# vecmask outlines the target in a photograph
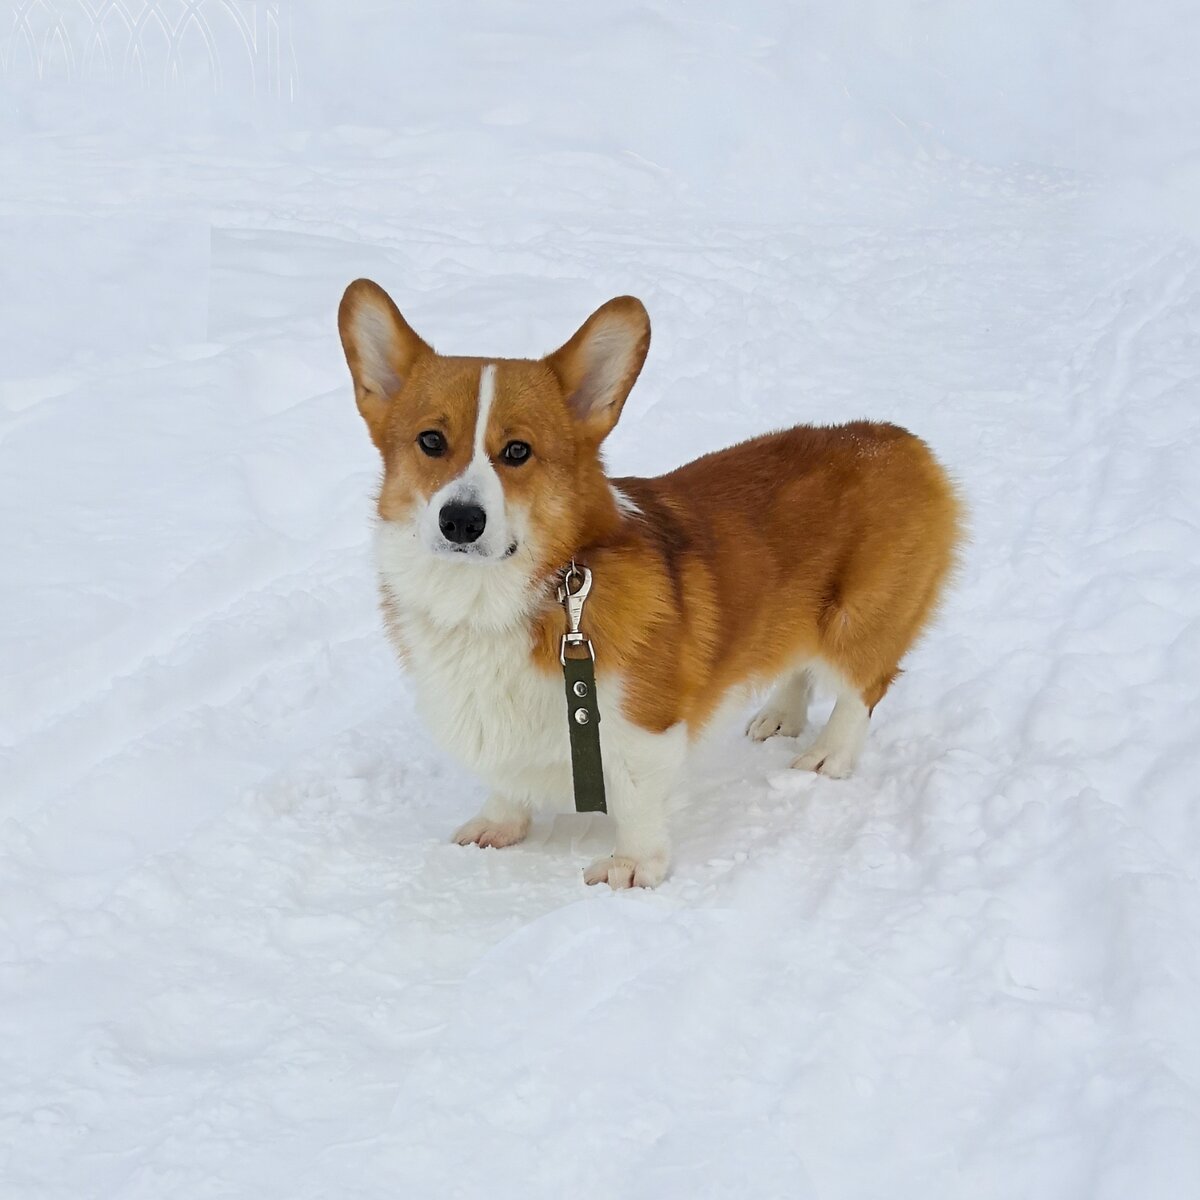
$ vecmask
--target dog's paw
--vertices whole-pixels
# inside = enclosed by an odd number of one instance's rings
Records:
[[[821,774],[829,778],[844,779],[852,775],[856,765],[856,755],[844,749],[829,749],[818,742],[791,762],[792,769],[806,770]]]
[[[468,822],[458,829],[451,840],[459,845],[477,844],[481,847],[501,848],[521,842],[527,835],[530,825],[530,818],[519,818],[503,821],[480,816]]]
[[[589,886],[606,881],[613,890],[637,887],[653,888],[663,881],[667,874],[668,860],[666,854],[636,858],[621,856],[611,856],[595,860],[584,872],[584,880]]]
[[[785,709],[769,703],[762,708],[749,723],[746,729],[746,735],[755,741],[762,742],[774,736],[797,737],[803,734],[807,726],[807,717],[805,713]]]

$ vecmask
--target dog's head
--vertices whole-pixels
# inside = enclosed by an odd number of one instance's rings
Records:
[[[424,561],[441,576],[444,563],[461,572],[503,566],[527,576],[559,565],[572,553],[583,522],[602,496],[611,500],[599,458],[599,445],[615,425],[646,356],[650,334],[648,317],[641,302],[627,295],[607,302],[558,350],[539,361],[440,356],[412,330],[386,292],[370,280],[357,280],[347,288],[339,309],[339,328],[360,412],[383,459],[384,477],[378,503],[379,517],[404,542],[416,568]]]

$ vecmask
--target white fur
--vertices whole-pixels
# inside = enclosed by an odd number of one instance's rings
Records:
[[[794,768],[809,770],[834,778],[844,778],[852,774],[862,750],[868,728],[870,714],[859,693],[842,675],[823,660],[816,659],[782,677],[763,706],[748,725],[746,732],[752,739],[761,741],[777,735],[799,738],[807,729],[807,713],[815,681],[834,693],[837,698],[829,720],[807,749],[791,762]]]
[[[614,729],[605,731],[605,782],[608,807],[617,824],[614,856],[594,861],[584,874],[587,883],[607,882],[613,887],[655,886],[665,878],[669,864],[667,813],[671,796],[681,777],[687,746],[687,728],[680,723],[660,734],[651,733],[625,721],[618,711]],[[604,701],[601,687],[602,720]]]
[[[870,712],[857,689],[825,662],[817,660],[808,668],[831,686],[838,698],[828,721],[809,748],[791,762],[793,768],[810,770],[834,778],[845,778],[852,774],[856,766],[864,744],[869,724]]]
[[[614,485],[610,485],[611,493],[619,511],[625,516],[641,516],[642,512],[640,508],[632,498]]]
[[[750,722],[746,732],[753,740],[763,741],[773,736],[799,737],[807,728],[807,712],[812,693],[812,674],[808,668],[803,668],[784,677],[776,686],[767,702]]]
[[[456,833],[455,840],[491,845],[509,844],[525,836],[533,807],[569,808],[573,801],[566,700],[561,677],[536,670],[531,661],[530,619],[544,605],[553,604],[552,581],[530,579],[534,550],[527,536],[516,554],[486,563],[431,554],[420,532],[409,524],[383,521],[377,529],[376,547],[381,583],[394,612],[421,713],[436,740],[488,782],[494,792],[479,815]],[[616,822],[616,855],[591,865],[586,876],[592,883],[606,878],[613,886],[654,885],[665,876],[668,864],[667,801],[680,775],[687,737],[683,725],[655,735],[625,718],[620,680],[601,673],[597,682],[608,807]]]
[[[473,448],[472,468],[478,463],[489,464],[486,449],[486,434],[495,397],[496,364],[487,364],[482,368],[481,373]]]

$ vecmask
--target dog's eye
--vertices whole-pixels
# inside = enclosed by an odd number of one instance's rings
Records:
[[[515,466],[519,465],[527,460],[531,452],[530,446],[522,441],[511,441],[503,448],[502,457],[506,464]]]
[[[432,457],[442,456],[446,450],[446,441],[444,436],[441,432],[434,430],[422,431],[418,436],[418,443],[425,454]]]

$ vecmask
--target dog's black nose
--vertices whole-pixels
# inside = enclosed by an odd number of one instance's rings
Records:
[[[452,502],[446,504],[442,509],[439,516],[440,529],[445,538],[452,543],[463,544],[474,542],[483,534],[486,524],[486,514],[483,508],[475,504]]]

